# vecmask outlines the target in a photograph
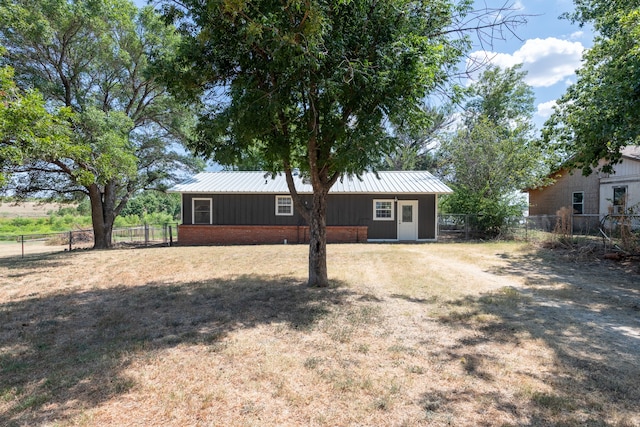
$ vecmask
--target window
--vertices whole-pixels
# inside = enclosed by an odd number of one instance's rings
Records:
[[[373,200],[373,220],[394,220],[394,200]]]
[[[212,224],[212,199],[208,198],[193,198],[192,201],[193,210],[192,208],[192,224]]]
[[[293,204],[291,196],[276,196],[275,211],[275,216],[293,216]]]
[[[621,187],[613,187],[613,214],[623,214],[626,208],[626,194],[627,186]]]
[[[584,212],[584,192],[574,192],[572,196],[572,201],[573,213],[578,215],[582,215]]]

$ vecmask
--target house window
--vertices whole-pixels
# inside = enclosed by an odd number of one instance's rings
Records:
[[[373,220],[394,220],[394,208],[393,210],[394,200],[373,200]]]
[[[293,216],[293,202],[291,196],[276,196],[275,211],[275,216]]]
[[[193,198],[192,201],[192,224],[212,224],[212,199],[208,198]]]
[[[584,192],[573,192],[572,197],[572,201],[573,213],[578,215],[582,215],[584,212]]]
[[[613,187],[613,214],[624,214],[626,207],[626,194],[627,186],[621,187]]]

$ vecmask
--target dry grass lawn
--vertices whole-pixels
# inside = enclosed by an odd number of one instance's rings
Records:
[[[333,285],[327,289],[305,288],[307,246],[183,247],[74,252],[0,259],[0,426],[486,426],[640,426],[640,278],[637,265],[574,259],[563,254],[516,243],[479,244],[367,245],[330,245],[328,263]]]

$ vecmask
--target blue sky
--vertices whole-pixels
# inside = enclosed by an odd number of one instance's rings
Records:
[[[523,69],[528,72],[526,81],[534,90],[536,98],[536,113],[534,119],[539,128],[552,112],[555,102],[576,79],[575,70],[580,67],[583,50],[592,45],[593,34],[590,28],[582,28],[566,19],[559,19],[560,14],[575,10],[572,0],[514,0],[506,5],[513,5],[513,13],[526,16],[527,23],[515,28],[515,35],[505,34],[504,40],[495,40],[492,46],[476,46],[470,56],[505,68],[523,62]],[[502,1],[476,0],[475,9],[495,8],[503,5]]]

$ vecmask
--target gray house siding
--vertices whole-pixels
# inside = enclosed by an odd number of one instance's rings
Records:
[[[307,225],[301,215],[294,209],[294,216],[275,216],[275,194],[192,194],[183,193],[183,224],[187,225],[192,224],[192,198],[212,198],[212,224],[219,225]],[[368,238],[374,240],[395,240],[397,236],[397,218],[393,221],[373,221],[373,199],[395,199],[396,195],[346,194],[330,194],[328,198],[327,221],[327,226],[368,226]],[[436,195],[432,194],[422,195],[398,196],[397,200],[418,200],[419,204],[418,211],[418,238],[426,240],[435,239],[436,235]],[[307,203],[311,203],[311,196],[302,196]]]

